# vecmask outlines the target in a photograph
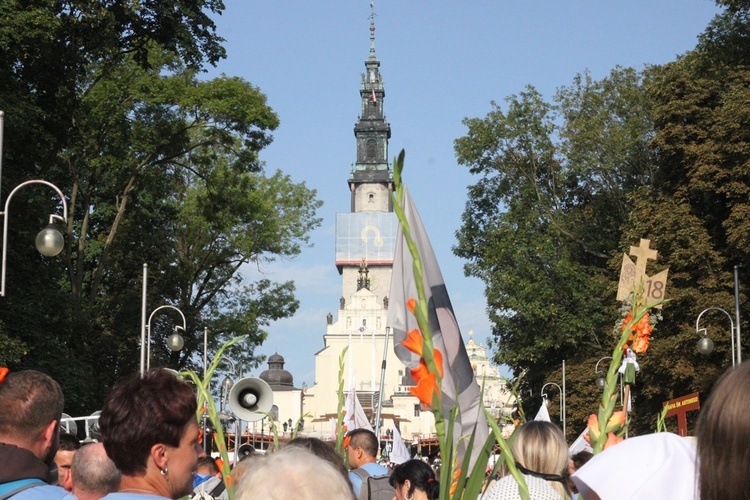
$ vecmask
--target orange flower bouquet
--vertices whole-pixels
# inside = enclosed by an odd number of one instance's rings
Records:
[[[628,308],[627,314],[618,327],[621,332],[619,340],[613,351],[612,358],[605,380],[605,385],[597,413],[590,416],[587,424],[589,431],[587,440],[592,446],[595,454],[621,441],[629,424],[627,416],[630,386],[635,383],[635,373],[637,369],[635,354],[641,354],[646,352],[652,332],[652,322],[658,318],[649,314],[649,310],[660,306],[667,301],[649,302],[644,300],[642,284],[637,286],[633,295],[632,306]],[[622,373],[625,386],[622,411],[615,411],[617,399],[616,395],[618,373]]]
[[[407,338],[400,344],[419,357],[419,365],[409,371],[417,384],[409,390],[424,405],[433,412],[443,466],[440,471],[440,499],[476,498],[480,493],[488,460],[495,445],[499,444],[507,468],[519,484],[519,492],[522,499],[529,499],[528,488],[522,475],[518,470],[508,444],[503,438],[501,430],[489,412],[484,411],[492,431],[477,457],[470,472],[468,468],[474,444],[476,429],[468,436],[453,436],[454,426],[459,410],[455,405],[447,416],[443,408],[441,384],[443,380],[443,357],[441,351],[435,348],[428,318],[428,303],[425,292],[423,275],[424,271],[419,250],[412,236],[410,226],[403,209],[404,188],[401,179],[404,155],[403,149],[394,163],[394,208],[400,224],[405,242],[413,259],[413,272],[418,297],[408,298],[406,305],[408,310],[416,319],[419,328],[407,332]],[[456,442],[468,438],[465,457],[458,457]]]

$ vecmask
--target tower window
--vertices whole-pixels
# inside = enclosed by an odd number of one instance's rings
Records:
[[[376,154],[376,141],[373,139],[371,139],[367,141],[366,150],[366,155],[368,159],[373,159],[374,161]]]
[[[375,195],[372,193],[370,193],[368,197],[368,203],[372,203],[371,204],[375,202]]]

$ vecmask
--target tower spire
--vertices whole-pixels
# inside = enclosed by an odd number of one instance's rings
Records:
[[[376,59],[375,50],[375,19],[376,15],[374,5],[374,0],[370,0],[371,13],[369,17],[370,19],[370,52],[369,59]]]

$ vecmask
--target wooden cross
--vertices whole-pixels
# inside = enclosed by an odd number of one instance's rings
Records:
[[[636,277],[645,275],[647,261],[657,259],[658,251],[649,248],[650,240],[646,239],[640,239],[640,243],[639,247],[631,246],[629,254],[636,257]]]

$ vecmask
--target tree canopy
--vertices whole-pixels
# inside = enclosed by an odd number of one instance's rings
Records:
[[[33,368],[47,372],[63,384],[68,414],[79,415],[96,410],[114,381],[139,369],[142,267],[148,263],[148,312],[165,303],[177,307],[186,315],[185,349],[175,354],[166,348],[166,338],[178,322],[169,313],[155,316],[152,325],[152,364],[183,368],[201,365],[204,327],[209,331],[209,352],[229,338],[246,334],[245,342],[233,346],[232,358],[252,366],[259,362],[252,352],[267,336],[263,329],[273,320],[292,315],[298,307],[293,282],[276,283],[262,276],[264,264],[278,258],[294,258],[308,242],[309,231],[318,225],[316,192],[281,172],[267,171],[259,153],[269,144],[280,121],[260,90],[241,78],[224,76],[208,80],[200,78],[203,65],[216,62],[225,54],[209,15],[223,10],[222,1],[68,2],[35,1],[20,8],[15,1],[0,0],[0,10],[7,22],[0,26],[0,108],[6,112],[5,129],[3,202],[16,183],[38,177],[60,186],[68,202],[69,217],[60,228],[65,234],[65,248],[59,259],[45,260],[33,248],[34,235],[49,214],[60,210],[53,192],[31,186],[13,197],[10,213],[8,292],[0,312],[0,362],[14,369]],[[248,281],[248,265],[260,270],[260,280]]]
[[[568,419],[571,438],[581,432],[598,399],[594,369],[598,359],[610,355],[619,332],[614,331],[623,313],[615,299],[622,255],[641,238],[650,239],[660,256],[646,268],[649,276],[669,267],[668,302],[654,331],[650,349],[638,359],[641,369],[634,395],[634,423],[636,432],[652,432],[662,402],[698,390],[704,398],[723,369],[728,365],[729,325],[717,316],[711,333],[718,346],[712,356],[702,357],[696,351],[695,319],[703,309],[714,306],[733,311],[732,267],[748,261],[747,239],[750,235],[748,117],[747,37],[750,33],[747,5],[737,3],[711,22],[694,50],[670,64],[638,70],[617,67],[605,78],[596,82],[586,72],[558,91],[550,103],[532,87],[508,98],[505,108],[493,102],[486,117],[466,119],[467,134],[454,143],[458,161],[479,178],[471,187],[454,253],[466,259],[466,273],[484,279],[497,361],[508,365],[517,373],[526,372],[525,385],[537,393],[546,381],[560,382],[562,361],[567,359]],[[750,276],[743,266],[740,281],[747,283]]]

